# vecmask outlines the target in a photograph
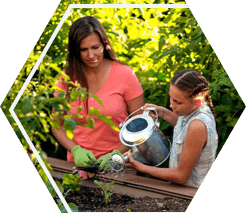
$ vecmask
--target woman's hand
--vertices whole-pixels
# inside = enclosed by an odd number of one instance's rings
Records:
[[[126,167],[132,168],[138,171],[142,171],[141,170],[145,165],[140,162],[135,160],[132,156],[131,152],[131,148],[129,151],[123,154],[123,156],[126,156],[127,154],[129,162],[128,160],[125,164]]]
[[[153,104],[149,104],[147,103],[142,107],[145,111],[147,108],[155,108],[158,115],[158,117],[162,117],[163,111],[163,107],[158,106]],[[149,116],[151,116],[154,120],[156,117],[156,113],[152,114],[149,114]]]
[[[154,107],[156,110],[159,118],[161,118],[169,123],[173,126],[175,126],[177,122],[178,118],[178,116],[170,110],[164,107],[155,105],[153,104],[148,104],[148,103],[144,105],[143,108],[145,110],[149,107]],[[154,114],[149,114],[154,120],[156,117],[156,115]]]
[[[79,171],[78,173],[79,177],[80,177],[84,179],[85,180],[89,178],[93,178],[95,175],[95,173],[88,172],[80,170]]]
[[[88,150],[84,149],[81,148],[80,145],[76,145],[71,151],[71,153],[74,157],[74,159],[76,166],[85,167],[90,166],[96,162],[97,160],[92,152]]]
[[[110,164],[110,158],[113,154],[117,153],[119,154],[123,154],[118,150],[116,149],[112,151],[112,152],[100,157],[97,161],[97,163],[100,163],[100,171],[106,171],[104,170],[110,171],[112,170]]]

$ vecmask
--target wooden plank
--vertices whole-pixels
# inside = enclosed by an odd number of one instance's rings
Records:
[[[143,177],[136,174],[135,170],[129,169],[131,168],[127,168],[122,172],[114,172],[103,174],[97,174],[98,178],[103,178],[109,180],[116,180],[125,183],[129,185],[135,185],[144,188],[152,189],[157,191],[160,190],[175,194],[182,195],[193,198],[196,192],[197,192],[197,188],[190,187],[176,184],[161,180],[150,178]],[[63,160],[48,157],[47,160],[51,165],[51,167],[63,169],[72,172],[73,168],[73,167],[77,166],[74,163]]]
[[[63,169],[71,171],[73,170],[73,167],[77,166],[72,162],[67,161],[54,158],[50,157],[47,157],[47,161],[50,163],[51,167],[54,167]]]
[[[139,176],[133,174],[129,174],[125,173],[126,174],[117,177],[115,174],[110,174],[112,175],[107,174],[106,176],[104,175],[99,175],[105,178],[108,178],[127,183],[136,185],[141,186],[144,188],[150,188],[156,190],[160,190],[172,193],[183,195],[190,197],[194,197],[195,193],[197,192],[197,188],[181,185],[176,184],[161,180]]]

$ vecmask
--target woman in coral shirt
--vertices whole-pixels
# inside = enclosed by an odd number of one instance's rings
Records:
[[[125,120],[128,114],[140,108],[144,103],[143,91],[138,79],[130,67],[117,61],[108,38],[102,25],[95,17],[88,16],[79,19],[74,22],[70,29],[69,35],[68,54],[68,66],[65,72],[74,82],[78,81],[82,87],[85,87],[89,93],[94,94],[102,100],[104,108],[94,99],[89,98],[82,102],[77,100],[72,103],[72,108],[69,113],[79,113],[83,115],[86,115],[90,107],[101,110],[101,113],[107,116],[111,116],[113,122],[118,125]],[[119,134],[108,125],[97,118],[95,121],[95,129],[91,129],[77,125],[75,130],[73,139],[71,140],[67,137],[66,133],[61,127],[59,131],[52,127],[52,131],[58,142],[68,150],[67,159],[79,166],[89,166],[96,162],[100,162],[102,169],[111,154],[119,152],[120,154],[128,150],[120,141]],[[57,86],[67,91],[67,85],[60,81]],[[93,174],[83,172],[83,178],[93,177]],[[80,112],[77,109],[81,103],[83,108]]]

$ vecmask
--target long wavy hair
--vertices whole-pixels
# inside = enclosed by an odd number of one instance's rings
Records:
[[[114,52],[107,36],[104,28],[100,22],[94,17],[90,16],[86,16],[78,19],[73,23],[71,27],[69,32],[68,51],[67,59],[68,65],[66,69],[66,73],[74,83],[76,80],[82,87],[86,88],[88,93],[88,83],[84,71],[84,64],[80,56],[80,44],[82,40],[93,33],[97,33],[104,47],[104,58],[115,61],[116,60],[116,56]],[[88,98],[85,102],[85,107],[88,113]]]
[[[207,81],[203,75],[197,71],[193,70],[182,70],[182,71],[175,73],[174,77],[172,78],[170,83],[174,86],[178,87],[181,90],[186,92],[188,97],[191,98],[195,98],[199,96],[203,97],[210,108],[214,116],[216,122],[216,126],[217,132],[219,132],[219,128],[217,119],[212,101],[209,89],[209,85]]]

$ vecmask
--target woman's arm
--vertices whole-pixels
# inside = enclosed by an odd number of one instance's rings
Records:
[[[145,96],[141,95],[140,96],[132,100],[126,101],[127,108],[130,114],[143,106],[144,106],[144,97]],[[125,145],[121,144],[117,149],[118,150],[122,153],[125,153],[128,149]],[[134,116],[140,114],[144,113],[142,112],[144,111],[140,110],[138,111],[131,116]]]
[[[148,166],[141,163],[137,161],[132,158],[130,153],[129,156],[130,163],[124,164],[127,166],[135,169],[143,173],[149,174],[155,177],[160,179],[167,180],[181,184],[184,184],[189,176],[194,166],[200,155],[203,148],[206,143],[207,139],[207,130],[205,125],[202,121],[198,120],[191,121],[191,123],[187,132],[180,158],[177,168],[160,168],[152,166]]]
[[[124,152],[128,151],[128,148],[123,144],[120,145],[120,146],[116,148],[118,150],[122,153],[126,153]]]
[[[161,114],[160,117],[164,120],[171,124],[173,126],[175,126],[178,120],[178,116],[170,110],[164,107],[160,107]]]
[[[144,96],[143,94],[141,95],[136,98],[132,100],[126,101],[127,108],[130,114],[137,110],[138,109],[144,106],[145,102],[144,104]],[[140,110],[138,111],[131,116],[134,116],[138,114],[142,114],[143,112],[144,111]]]

